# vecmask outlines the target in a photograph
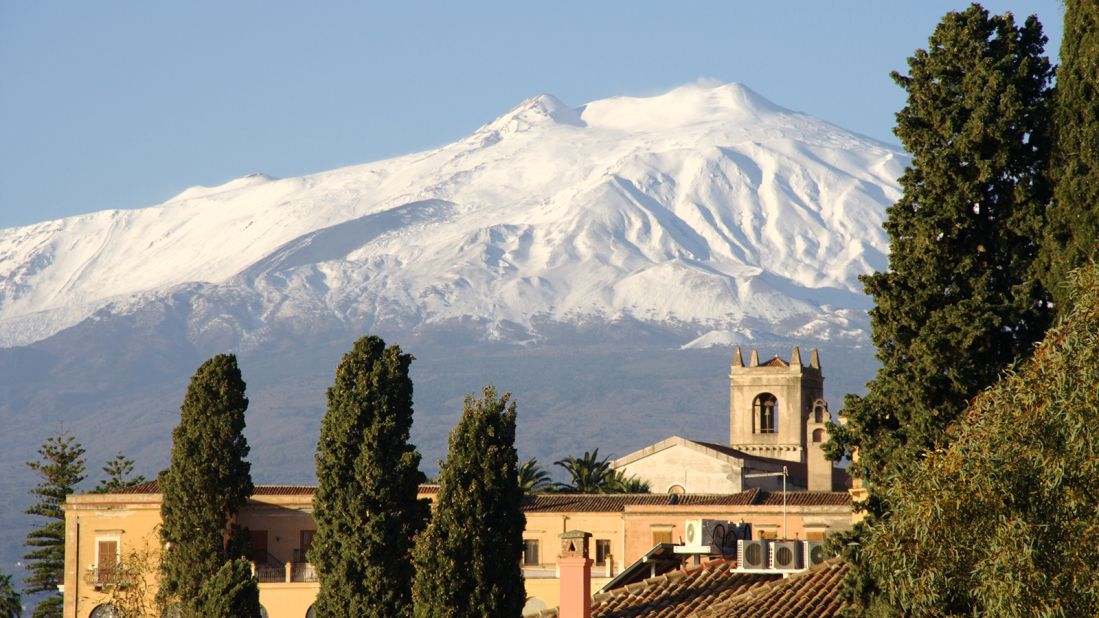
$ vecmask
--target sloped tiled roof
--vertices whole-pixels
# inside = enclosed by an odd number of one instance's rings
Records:
[[[730,616],[741,618],[832,618],[840,615],[845,606],[839,598],[849,565],[838,558],[834,558],[808,571],[762,585],[715,603],[697,614],[699,618],[716,618]],[[648,614],[634,614],[639,616]]]
[[[718,558],[693,569],[674,571],[633,584],[595,595],[592,602],[592,618],[631,618],[635,617],[658,618],[685,618],[695,616],[718,601],[768,583],[782,576],[769,574],[738,573],[732,570],[733,561]],[[558,609],[550,609],[536,614],[540,618],[553,618],[558,616]]]
[[[808,571],[792,575],[784,580],[780,574],[740,573],[732,570],[735,562],[719,558],[693,570],[675,571],[593,596],[592,618],[822,618],[838,618],[845,607],[839,599],[848,566],[837,557]],[[558,609],[540,611],[537,618],[558,618]]]
[[[737,506],[753,504],[761,492],[757,488],[734,494],[550,494],[537,494],[525,497],[522,508],[524,512],[623,512],[627,506],[640,505],[663,505],[674,504],[682,506],[725,505]]]
[[[317,486],[307,485],[302,486],[290,485],[255,485],[252,496],[312,496],[315,492]],[[160,493],[158,481],[150,480],[117,491],[112,493],[127,495],[140,494],[155,494]],[[440,487],[436,484],[423,484],[419,486],[418,493],[422,495],[437,494]]]

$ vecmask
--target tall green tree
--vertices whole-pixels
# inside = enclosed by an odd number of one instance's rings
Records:
[[[244,383],[234,355],[224,354],[212,358],[199,367],[192,378],[181,407],[180,422],[174,430],[170,467],[158,476],[162,496],[160,537],[169,546],[162,559],[160,596],[164,602],[178,601],[184,615],[200,615],[193,605],[205,581],[213,576],[232,557],[229,547],[239,545],[225,540],[235,529],[230,526],[231,519],[254,491],[247,459],[249,448],[243,433],[248,402]]]
[[[1099,266],[1070,274],[1073,310],[1048,335],[1032,359],[1015,367],[995,387],[980,395],[966,414],[949,447],[931,454],[913,467],[911,476],[896,479],[886,488],[892,511],[860,549],[896,616],[1099,616],[1099,493],[1099,317]]]
[[[0,618],[19,618],[22,613],[22,609],[21,596],[12,584],[10,575],[0,573]]]
[[[26,578],[24,592],[28,594],[46,592],[51,594],[37,604],[33,614],[34,618],[52,618],[61,616],[63,607],[62,598],[57,590],[57,585],[62,583],[60,576],[64,568],[65,525],[62,507],[66,498],[85,477],[84,449],[73,436],[64,431],[57,435],[49,437],[38,451],[38,459],[27,463],[28,467],[39,477],[39,483],[31,492],[38,501],[25,512],[45,519],[45,523],[28,533],[24,545],[31,550],[24,555],[30,575]]]
[[[1065,0],[1064,32],[1060,52],[1061,63],[1057,71],[1057,82],[1053,98],[1053,119],[1054,133],[1050,179],[1054,182],[1053,200],[1047,214],[1046,236],[1042,249],[1043,282],[1052,294],[1058,308],[1067,308],[1070,300],[1064,278],[1070,269],[1083,265],[1096,257],[1099,244],[1099,60],[1099,4],[1092,0]]]
[[[134,461],[126,457],[122,452],[118,452],[115,457],[106,463],[101,470],[108,476],[101,480],[93,491],[97,493],[110,493],[118,491],[145,481],[145,477],[141,475],[133,475]]]
[[[261,615],[258,582],[252,573],[250,562],[243,557],[225,562],[213,575],[204,582],[194,603],[197,614],[203,618],[257,618]]]
[[[994,382],[1006,366],[1029,353],[1048,327],[1051,311],[1047,294],[1035,277],[1037,253],[1049,191],[1045,175],[1048,165],[1051,67],[1042,50],[1046,39],[1035,17],[1018,26],[1010,13],[995,17],[976,4],[963,11],[948,13],[937,26],[926,50],[920,49],[908,61],[910,75],[893,74],[894,79],[908,94],[906,106],[897,114],[896,134],[913,159],[900,180],[904,196],[888,210],[885,226],[891,241],[888,270],[861,279],[876,305],[871,311],[872,337],[881,366],[864,397],[848,395],[843,410],[847,425],[832,427],[833,439],[826,447],[833,458],[859,452],[852,470],[869,489],[867,530],[870,535],[892,506],[883,488],[894,478],[904,476],[930,452],[949,442],[947,431],[974,396]],[[860,592],[863,608],[871,608],[877,589],[870,571],[853,555],[848,590]]]
[[[315,564],[321,585],[314,608],[318,616],[402,617],[411,615],[412,553],[413,536],[423,527],[428,506],[417,499],[418,485],[426,479],[419,470],[420,454],[409,442],[413,411],[413,385],[408,373],[413,357],[396,346],[386,347],[382,339],[372,336],[359,339],[337,368],[334,385],[328,390],[328,410],[322,421],[316,457],[318,486],[314,499],[314,516],[318,527],[309,558]]]
[[[495,388],[485,387],[481,399],[466,397],[463,415],[450,436],[448,454],[440,469],[440,488],[430,524],[417,540],[414,552],[416,571],[413,591],[415,616],[419,618],[495,617],[504,618],[519,617],[526,600],[520,563],[525,518],[521,510],[523,494],[518,482],[518,458],[515,449],[516,409],[508,394],[498,397]]]

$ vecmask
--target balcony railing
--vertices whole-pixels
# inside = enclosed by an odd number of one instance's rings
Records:
[[[126,582],[121,578],[121,570],[118,565],[102,566],[93,566],[88,567],[85,577],[85,582],[91,585],[96,589],[101,589],[107,586],[124,586]]]
[[[282,565],[253,564],[253,571],[259,583],[293,583],[314,582],[319,581],[313,564],[305,562],[287,562]]]

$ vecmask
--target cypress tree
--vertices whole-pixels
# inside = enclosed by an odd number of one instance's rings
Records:
[[[30,492],[39,499],[25,513],[46,518],[46,522],[28,533],[24,545],[32,549],[24,555],[30,575],[26,578],[24,591],[28,594],[47,592],[52,594],[38,603],[33,614],[34,618],[52,618],[61,616],[63,607],[62,598],[57,590],[57,585],[62,583],[59,578],[64,568],[65,525],[62,507],[66,498],[85,477],[84,448],[69,434],[64,432],[51,437],[38,449],[39,459],[26,463],[40,478],[40,483]]]
[[[525,518],[521,510],[523,493],[518,481],[518,458],[514,447],[516,411],[508,393],[499,398],[494,388],[485,387],[481,400],[466,397],[464,414],[450,436],[447,458],[441,465],[439,480],[440,487],[429,527],[417,540],[414,555],[416,574],[413,591],[416,618],[499,617],[519,617],[526,600],[520,563]]]
[[[204,618],[257,618],[261,615],[258,582],[251,572],[250,562],[244,558],[238,558],[224,563],[215,574],[204,582],[194,603],[198,615]]]
[[[249,463],[244,459],[250,451],[243,433],[248,400],[245,396],[245,386],[234,355],[224,354],[212,358],[200,366],[192,378],[181,408],[180,422],[173,432],[173,442],[170,467],[158,476],[162,497],[161,539],[170,544],[162,559],[160,595],[163,601],[179,601],[184,615],[195,614],[192,605],[205,581],[215,574],[232,557],[225,535],[231,533],[230,520],[253,492]]]
[[[892,478],[905,476],[926,454],[948,443],[948,429],[959,417],[971,398],[991,384],[1009,363],[1028,354],[1049,325],[1051,310],[1046,292],[1035,280],[1035,265],[1049,191],[1045,176],[1049,155],[1048,127],[1051,68],[1043,53],[1045,38],[1036,17],[1018,27],[1010,13],[994,17],[978,5],[946,14],[929,39],[929,47],[908,59],[910,75],[892,74],[895,81],[909,93],[906,106],[898,113],[895,132],[913,159],[900,180],[905,195],[889,209],[885,226],[891,241],[888,270],[861,279],[876,305],[871,311],[872,337],[881,366],[863,398],[848,394],[844,405],[845,426],[833,426],[833,439],[826,447],[832,457],[859,453],[851,469],[869,489],[867,528],[870,535],[891,506],[882,489]],[[877,587],[853,544],[848,556],[853,565],[847,590],[859,595],[864,608],[871,609]]]
[[[419,470],[420,455],[409,442],[413,411],[412,404],[413,386],[407,372],[413,357],[402,353],[398,346],[386,347],[382,339],[372,336],[359,339],[337,368],[334,385],[327,390],[328,408],[322,422],[316,457],[318,487],[313,501],[317,529],[308,558],[316,567],[321,586],[314,606],[317,616],[403,617],[411,615],[412,540],[426,518],[428,506],[417,498],[418,486],[425,478]]]
[[[1061,64],[1058,69],[1053,111],[1054,136],[1050,177],[1054,184],[1053,200],[1048,212],[1047,234],[1043,246],[1043,282],[1052,294],[1059,310],[1067,309],[1070,301],[1064,281],[1066,274],[1073,268],[1083,265],[1096,256],[1099,239],[1099,4],[1092,0],[1065,0],[1064,32],[1060,52]]]
[[[143,482],[146,478],[141,475],[133,476],[134,461],[126,457],[122,452],[118,452],[113,459],[107,462],[102,469],[108,477],[100,481],[93,491],[95,493],[112,493]]]

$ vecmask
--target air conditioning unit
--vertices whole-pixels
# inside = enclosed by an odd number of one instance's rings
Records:
[[[825,550],[825,545],[824,541],[804,541],[804,549],[805,567],[810,568],[822,563],[830,557]]]
[[[786,571],[794,571],[803,569],[802,551],[803,547],[803,542],[799,541],[790,541],[774,541],[769,544],[770,556],[770,566],[773,570]]]
[[[725,543],[725,537],[728,523],[722,520],[700,519],[686,520],[684,541],[687,547],[711,549],[720,549]]]
[[[768,546],[769,542],[766,540],[742,540],[737,542],[737,570],[764,570],[768,568],[769,557]]]

